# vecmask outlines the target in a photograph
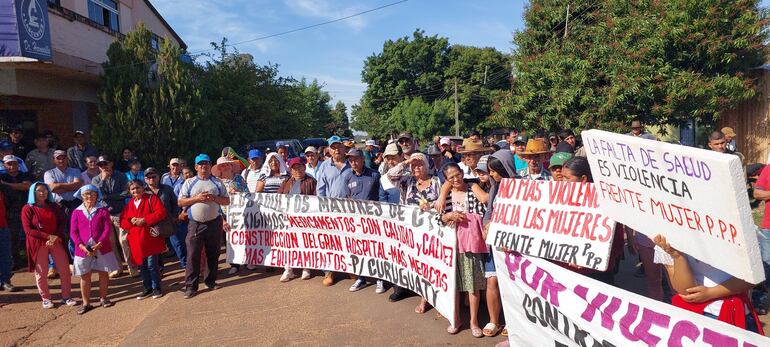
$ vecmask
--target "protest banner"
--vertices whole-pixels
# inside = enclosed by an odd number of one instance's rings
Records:
[[[456,288],[455,263],[456,236],[453,228],[438,225],[435,213],[423,211],[416,207],[368,201],[328,198],[315,196],[256,193],[232,194],[227,219],[232,229],[227,234],[227,259],[229,263],[326,270],[380,279],[399,285],[422,296],[445,317],[454,317]]]
[[[554,260],[602,271],[607,269],[615,222],[604,214],[599,207],[596,188],[593,184],[555,181],[544,181],[506,178],[501,181],[495,201],[487,242],[492,246],[505,248],[525,254]]]
[[[702,315],[697,314],[605,284],[558,266],[548,261],[511,252],[507,253],[495,250],[494,254],[503,307],[511,346],[712,346],[753,347],[770,345],[769,338]]]
[[[627,225],[652,238],[659,234],[663,235],[673,247],[734,276],[752,283],[758,283],[765,279],[756,234],[756,227],[751,216],[742,164],[738,156],[597,130],[587,130],[581,134],[596,185],[602,210],[618,222]]]

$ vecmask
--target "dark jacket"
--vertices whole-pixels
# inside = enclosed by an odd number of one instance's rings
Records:
[[[316,180],[312,177],[306,174],[301,183],[300,188],[301,194],[306,195],[315,195],[316,191]],[[296,180],[292,176],[290,178],[284,181],[280,187],[278,191],[279,194],[287,194],[290,192],[293,185]]]
[[[167,212],[167,215],[176,218],[180,213],[177,201],[177,198],[172,187],[168,185],[164,184],[160,184],[157,194]],[[153,194],[152,190],[147,186],[147,192]]]
[[[125,175],[115,170],[112,175],[107,179],[103,181],[101,175],[94,177],[92,181],[93,185],[99,188],[102,194],[104,203],[107,204],[110,215],[115,216],[119,216],[125,206],[126,200],[129,196],[127,189],[127,179]]]

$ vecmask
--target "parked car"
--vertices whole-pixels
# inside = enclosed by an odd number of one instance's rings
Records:
[[[316,149],[321,146],[325,146],[327,142],[326,143],[326,139],[322,138],[307,138],[302,141],[305,148],[312,146],[316,148]]]
[[[275,152],[279,143],[283,143],[288,146],[289,158],[298,157],[304,157],[304,147],[298,139],[279,139],[275,140],[269,140],[257,141],[243,146],[239,152],[245,157],[246,157],[249,150],[254,149],[258,149],[265,153]]]

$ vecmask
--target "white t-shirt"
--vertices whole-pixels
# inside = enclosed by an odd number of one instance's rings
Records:
[[[260,175],[260,169],[254,169],[250,168],[243,170],[241,174],[245,181],[249,192],[255,192],[257,183],[259,179]]]
[[[468,180],[469,179],[478,179],[478,177],[475,171],[462,162],[458,163],[458,165],[461,169],[464,175],[464,179]]]
[[[195,177],[185,180],[180,190],[179,198],[189,198],[197,195],[203,192],[207,192],[210,194],[221,197],[229,197],[228,193],[222,182],[214,177],[204,180]],[[217,218],[220,210],[220,205],[212,201],[196,203],[189,207],[190,218],[197,222],[207,222]]]

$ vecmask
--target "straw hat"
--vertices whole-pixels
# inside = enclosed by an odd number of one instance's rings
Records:
[[[482,140],[473,141],[466,139],[464,143],[463,149],[458,152],[462,154],[471,153],[486,153],[491,152],[491,148],[487,147],[484,147]]]
[[[544,154],[550,152],[549,146],[544,139],[529,139],[526,146],[525,150],[520,155],[535,155]]]

